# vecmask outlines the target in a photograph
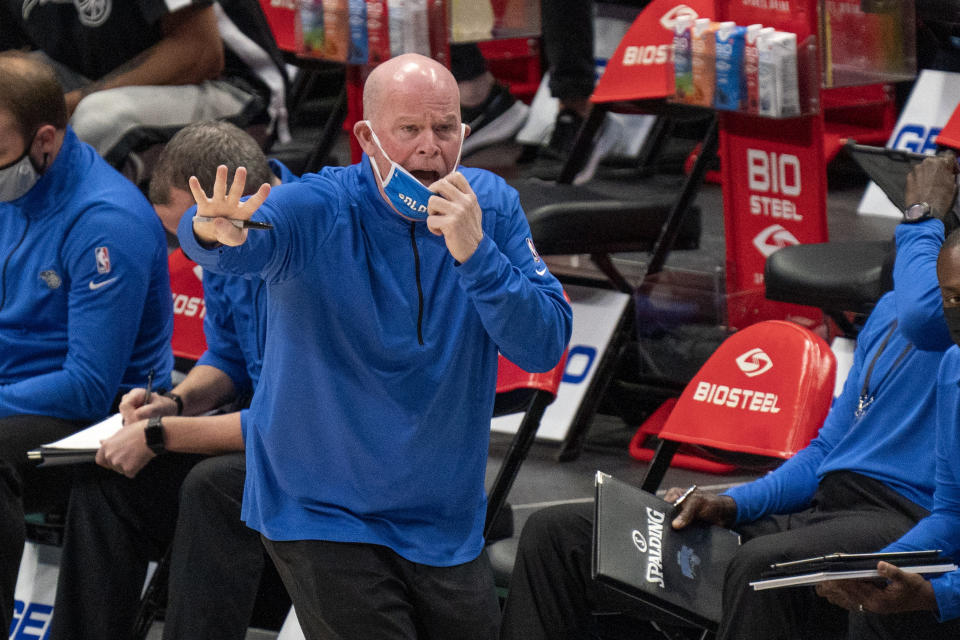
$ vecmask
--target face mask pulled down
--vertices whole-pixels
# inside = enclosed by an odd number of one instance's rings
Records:
[[[0,169],[0,202],[10,202],[24,196],[36,183],[40,177],[29,156],[29,146],[23,155],[15,161]]]
[[[382,187],[388,203],[402,216],[415,221],[425,221],[428,217],[428,202],[430,197],[436,194],[426,187],[414,176],[387,155],[372,128],[369,121],[364,121],[370,129],[372,139],[391,166],[385,178],[381,174],[378,166],[373,157],[369,158],[374,171]],[[458,167],[462,148],[464,127],[461,125],[460,147],[454,167]]]

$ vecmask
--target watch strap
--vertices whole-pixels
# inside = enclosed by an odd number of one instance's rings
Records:
[[[166,392],[162,394],[162,395],[175,401],[177,408],[176,415],[180,417],[183,413],[184,404],[181,396],[175,393],[171,392]]]

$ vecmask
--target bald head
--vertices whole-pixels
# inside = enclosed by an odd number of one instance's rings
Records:
[[[42,125],[49,124],[60,130],[65,129],[67,122],[67,115],[63,92],[54,72],[50,67],[35,57],[16,51],[0,52],[0,87],[4,87],[0,94],[0,109],[10,114],[13,118],[23,140],[29,140]]]
[[[423,55],[411,53],[392,58],[377,66],[369,75],[364,87],[363,100],[364,119],[378,121],[384,106],[388,106],[398,94],[406,94],[419,95],[426,103],[436,99],[447,100],[452,98],[455,104],[459,104],[459,88],[451,72],[439,62]]]

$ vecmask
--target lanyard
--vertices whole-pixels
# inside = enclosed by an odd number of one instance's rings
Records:
[[[896,329],[898,321],[895,319],[869,365],[859,397],[855,417],[860,418],[874,401],[876,392],[891,373],[896,370],[911,349],[913,344],[908,343],[898,357],[891,367],[877,385],[873,393],[869,393],[869,387],[874,367],[885,349],[889,340]]]

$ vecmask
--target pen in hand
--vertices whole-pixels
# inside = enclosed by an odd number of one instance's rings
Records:
[[[257,229],[266,230],[273,229],[273,225],[266,222],[233,218],[224,218],[239,229]],[[201,216],[194,216],[194,220],[200,222],[211,222],[216,219],[215,217]]]
[[[686,490],[684,492],[678,499],[674,501],[672,507],[674,514],[678,512],[683,502],[698,488],[697,484],[693,484]]]
[[[155,370],[151,369],[148,374],[146,387],[143,402],[144,407],[150,403]]]

